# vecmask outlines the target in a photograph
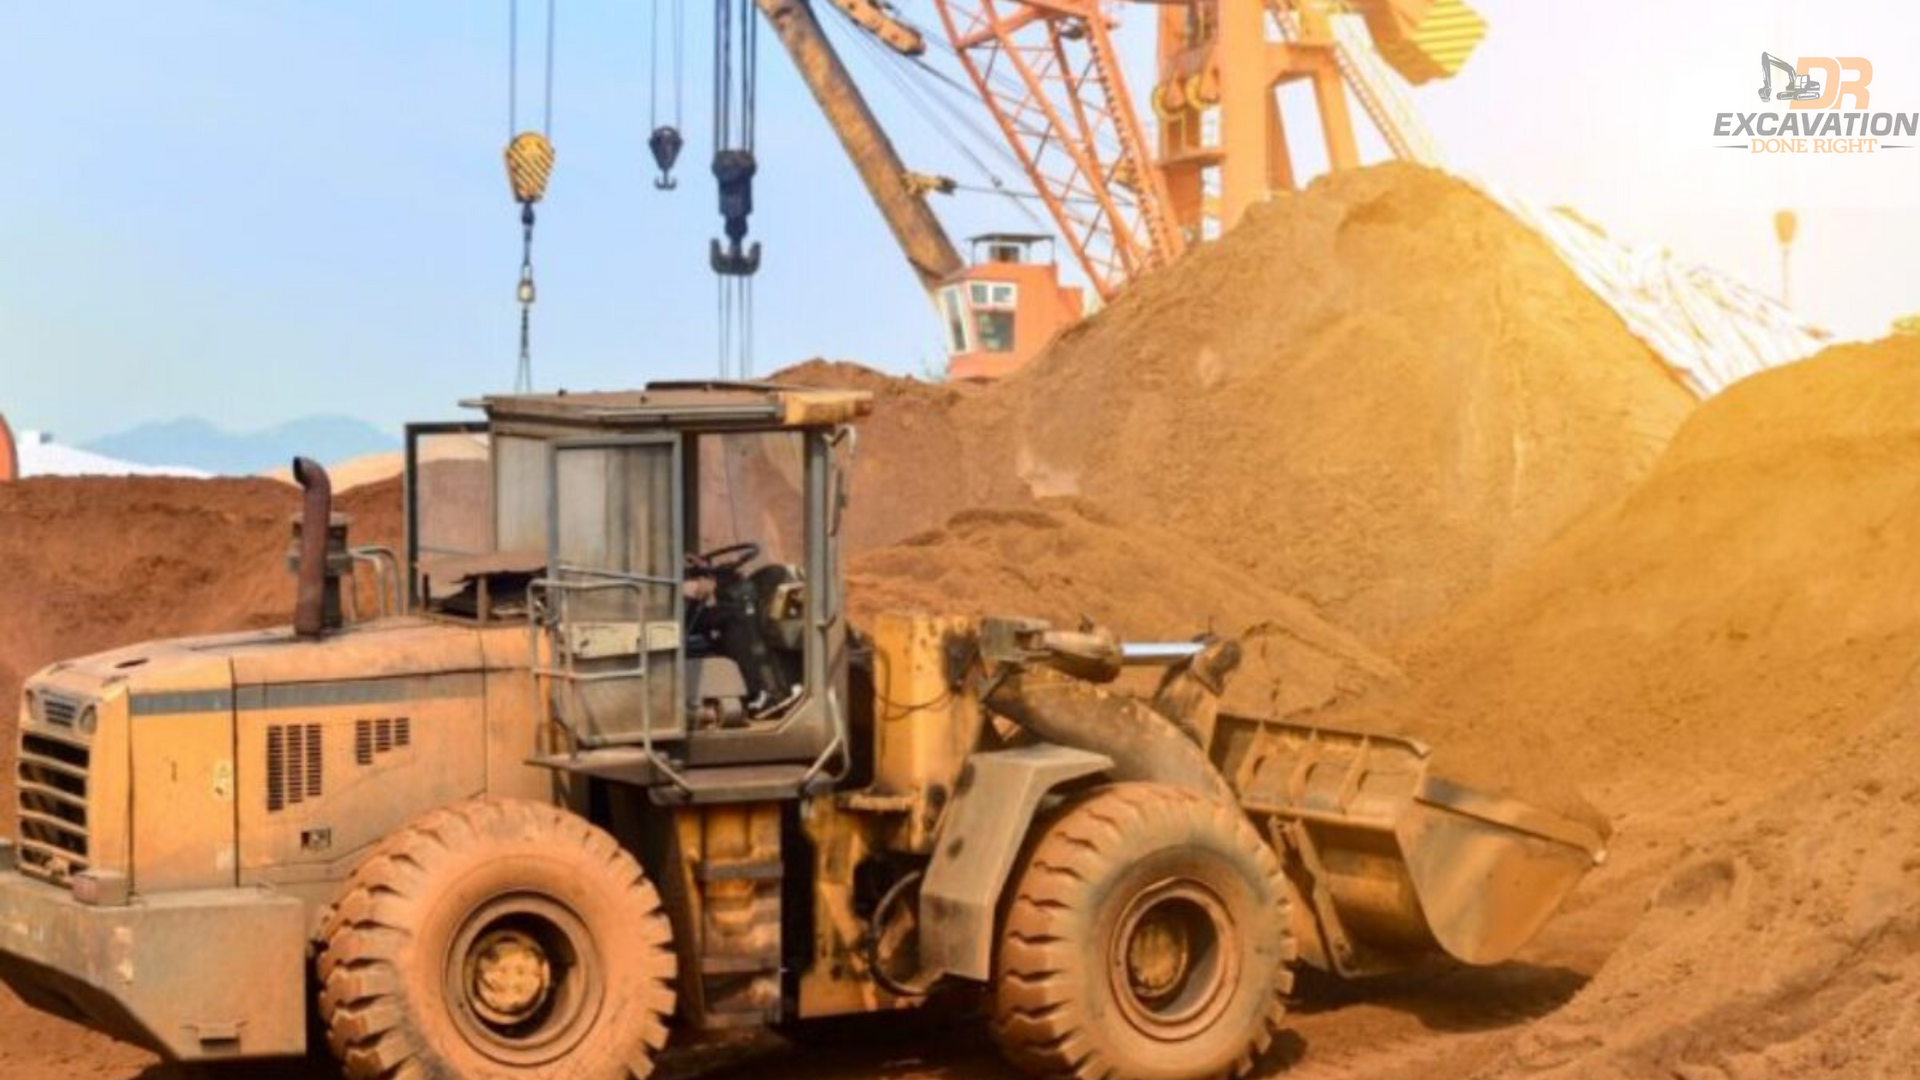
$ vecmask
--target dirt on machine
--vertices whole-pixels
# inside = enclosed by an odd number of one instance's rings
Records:
[[[300,581],[291,627],[149,643],[52,665],[28,681],[20,711],[17,838],[0,844],[0,977],[30,1004],[185,1062],[334,1054],[349,1077],[645,1077],[669,1049],[732,1031],[956,1003],[981,1009],[1008,1058],[1029,1075],[1193,1080],[1240,1075],[1272,1045],[1300,967],[1358,980],[1442,958],[1492,965],[1514,956],[1604,852],[1588,825],[1434,775],[1421,742],[1231,713],[1220,705],[1241,653],[1233,638],[1127,642],[1096,626],[901,611],[849,626],[840,534],[866,393],[753,384],[657,384],[639,392],[495,396],[473,402],[485,419],[408,428],[404,546],[357,548],[318,465],[295,465],[306,498],[287,557]],[[485,459],[434,452],[443,440],[484,445]]]

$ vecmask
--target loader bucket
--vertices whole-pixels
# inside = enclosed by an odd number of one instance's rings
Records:
[[[1307,962],[1346,976],[1399,970],[1437,951],[1469,964],[1492,964],[1509,958],[1534,935],[1589,869],[1604,857],[1602,836],[1586,825],[1516,800],[1463,787],[1429,774],[1429,748],[1414,740],[1222,714],[1211,752],[1216,763],[1256,822],[1264,819],[1277,846],[1284,848],[1298,899],[1295,916]]]

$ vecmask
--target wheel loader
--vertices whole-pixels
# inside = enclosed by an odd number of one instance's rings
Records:
[[[404,549],[355,548],[321,467],[295,463],[305,497],[288,554],[298,594],[289,628],[147,643],[52,665],[28,680],[18,720],[18,835],[0,848],[0,977],[29,1003],[186,1063],[288,1057],[328,1048],[352,1078],[646,1077],[667,1050],[725,1032],[927,1007],[982,1009],[1009,1060],[1032,1076],[1196,1080],[1244,1073],[1272,1043],[1298,966],[1356,979],[1440,958],[1489,965],[1513,955],[1602,854],[1602,838],[1585,825],[1433,775],[1421,743],[1227,712],[1220,695],[1240,656],[1233,639],[1128,643],[1097,627],[906,612],[851,627],[839,563],[862,393],[750,384],[657,384],[639,392],[496,396],[473,402],[485,420],[408,428]]]

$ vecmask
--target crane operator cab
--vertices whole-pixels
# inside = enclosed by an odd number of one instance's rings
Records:
[[[949,376],[955,379],[990,380],[1003,377],[1029,363],[1061,331],[1079,321],[1086,313],[1082,289],[1061,284],[1050,237],[1044,234],[990,233],[971,237],[972,263],[942,284],[935,297],[946,330]]]
[[[853,444],[851,421],[871,409],[868,394],[745,384],[655,384],[640,392],[494,396],[466,404],[486,411],[486,423],[416,426],[408,430],[408,550],[415,609],[442,618],[521,626],[540,716],[552,733],[551,767],[649,786],[659,802],[737,796],[743,783],[779,787],[792,796],[832,779],[846,755],[844,684],[847,636],[838,584],[839,520]]]

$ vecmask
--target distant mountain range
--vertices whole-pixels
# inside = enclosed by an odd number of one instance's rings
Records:
[[[187,418],[146,424],[84,444],[84,449],[124,461],[152,465],[183,466],[224,475],[249,475],[287,466],[293,456],[300,455],[328,463],[399,448],[399,438],[366,422],[352,417],[323,415],[296,419],[264,430],[242,433],[226,431],[201,418]]]

